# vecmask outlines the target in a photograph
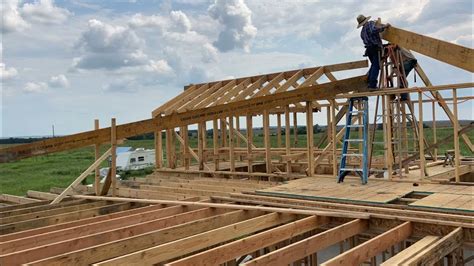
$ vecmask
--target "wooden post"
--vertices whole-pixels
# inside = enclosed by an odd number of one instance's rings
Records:
[[[290,127],[290,109],[288,105],[286,106],[285,107],[285,139],[286,155],[289,156],[291,152]],[[291,160],[288,160],[286,164],[286,169],[288,174],[291,173]]]
[[[458,107],[457,90],[453,88],[453,114],[455,123],[453,123],[454,132],[454,136],[455,160],[455,180],[456,182],[460,182],[460,175],[459,171],[460,165],[460,153],[459,140],[458,131],[459,133]]]
[[[157,129],[155,132],[155,137],[154,135],[155,143],[155,165],[157,169],[161,168],[162,166],[163,157],[162,142],[162,134],[161,129]]]
[[[331,109],[330,113],[331,115],[331,131],[332,151],[332,157],[333,175],[336,179],[338,175],[337,160],[337,156],[336,152],[337,148],[337,142],[336,133],[337,129],[336,112],[336,106],[335,101],[330,101]]]
[[[166,132],[166,150],[167,160],[167,164],[169,168],[174,169],[176,165],[175,163],[175,159],[174,152],[175,154],[174,136],[173,131],[174,133],[174,128],[170,129],[167,129]]]
[[[219,143],[218,139],[219,135],[218,128],[218,121],[219,120],[215,119],[213,121],[213,146],[214,164],[214,168],[217,172],[219,169]]]
[[[314,175],[314,150],[313,145],[314,147],[313,124],[313,111],[312,106],[310,101],[306,101],[306,122],[307,144],[307,149],[308,171],[307,175],[311,177],[312,176]]]
[[[95,169],[94,189],[96,195],[99,195],[100,193],[100,169],[98,165]],[[95,156],[95,162],[100,156],[100,144],[96,143],[94,146]],[[99,121],[100,120],[96,119],[94,121],[94,129],[97,130],[99,129]]]
[[[182,144],[183,150],[183,154],[182,152],[183,157],[182,159],[185,170],[189,170],[190,164],[190,159],[189,146],[190,148],[189,141],[188,130],[188,126],[182,126],[181,129],[180,134],[184,141],[183,146]]]
[[[116,119],[112,117],[111,122],[111,164],[110,166],[111,176],[112,196],[115,197],[116,195],[117,182],[116,177],[116,149],[117,145],[116,132]]]
[[[198,162],[199,166],[199,170],[203,170],[204,168],[204,146],[206,139],[205,133],[206,134],[204,127],[205,123],[206,122],[200,122],[202,123],[198,123],[198,156],[199,160]]]
[[[293,119],[294,135],[294,147],[297,147],[298,141],[298,132],[297,134],[298,129],[297,120],[297,114],[296,110],[293,114]]]
[[[230,170],[231,172],[235,172],[235,164],[234,141],[235,143],[234,136],[234,118],[235,117],[231,116],[229,118],[229,154],[230,166]]]
[[[437,131],[436,114],[436,103],[434,99],[432,102],[432,125],[433,139],[433,143],[437,143]],[[437,161],[438,151],[437,147],[435,147],[434,150],[434,156],[433,160],[436,162]]]
[[[248,168],[248,172],[251,173],[253,172],[253,165],[252,150],[253,136],[253,132],[252,115],[250,114],[246,116],[247,139],[247,152]]]
[[[332,132],[331,115],[332,111],[331,108],[332,106],[330,102],[329,104],[326,109],[327,109],[327,129],[326,129],[328,144],[331,142],[332,142]],[[332,161],[332,156],[327,156],[328,160],[328,161],[331,165]],[[319,155],[322,156],[324,155]]]
[[[266,108],[263,112],[263,123],[264,135],[265,155],[266,169],[267,173],[272,173],[271,153],[270,131],[269,114],[268,109],[267,111]]]
[[[418,120],[419,134],[419,141],[420,171],[420,180],[424,178],[425,176],[425,166],[426,164],[425,159],[424,148],[424,144],[423,137],[424,139],[423,119],[423,111],[422,92],[418,92],[418,100],[419,116]]]
[[[241,132],[240,127],[240,116],[236,116],[235,124],[235,128],[239,133]],[[241,142],[240,138],[236,137],[234,141],[235,141],[235,147],[240,147],[240,140]],[[235,137],[235,134],[234,135]]]
[[[220,119],[221,125],[221,147],[227,147],[227,131],[226,118],[222,118]]]
[[[386,126],[387,142],[386,141],[387,147],[387,159],[388,169],[387,167],[388,173],[388,179],[392,181],[393,175],[392,176],[393,170],[393,152],[392,137],[393,139],[392,123],[393,113],[391,101],[391,95],[387,95],[382,97],[386,97],[385,103],[387,104],[383,107],[386,109],[386,120],[385,120],[387,124]]]
[[[281,148],[282,144],[281,131],[281,115],[279,112],[277,115],[277,147],[280,148]]]

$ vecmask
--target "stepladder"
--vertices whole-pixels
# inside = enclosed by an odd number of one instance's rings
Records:
[[[369,157],[368,144],[369,125],[368,108],[368,97],[354,97],[349,100],[349,107],[346,114],[346,118],[345,131],[342,146],[342,151],[338,175],[338,184],[344,181],[345,176],[352,172],[360,176],[362,184],[366,184],[368,182],[369,168],[368,155]],[[353,137],[355,135],[350,133],[352,129],[359,129],[362,128],[362,136]],[[362,149],[359,149],[359,152],[353,152],[352,147],[356,144],[362,144]]]

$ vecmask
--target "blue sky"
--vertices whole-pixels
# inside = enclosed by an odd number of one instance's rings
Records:
[[[193,0],[166,1],[124,0],[96,1],[86,0],[54,1],[50,0],[32,1],[2,0],[1,76],[2,80],[1,137],[51,134],[51,125],[55,124],[56,134],[68,134],[91,129],[95,118],[100,119],[102,127],[109,125],[110,117],[116,117],[119,124],[149,118],[151,111],[182,91],[183,86],[192,83],[328,64],[333,64],[362,59],[363,50],[355,18],[359,13],[379,17],[395,26],[473,48],[473,35],[472,28],[473,10],[472,1],[424,0],[402,1],[368,1],[244,0],[215,1]],[[420,63],[434,84],[472,82],[472,74],[417,54]],[[460,105],[460,119],[474,119],[473,101]],[[315,123],[324,121],[326,114],[314,114]],[[346,74],[336,73],[337,78],[363,73],[355,71]],[[474,95],[471,89],[461,91],[459,95]],[[438,119],[446,119],[441,110],[437,110]],[[422,86],[421,82],[414,84],[410,77],[412,85]]]

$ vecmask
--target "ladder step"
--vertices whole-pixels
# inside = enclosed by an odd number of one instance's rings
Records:
[[[364,170],[360,168],[341,168],[340,171],[357,171],[361,172]]]
[[[357,114],[364,113],[364,111],[350,111],[349,113],[353,114]]]
[[[349,142],[362,142],[365,140],[361,139],[347,139],[344,141]]]
[[[352,128],[363,128],[364,126],[365,125],[360,125],[356,124],[358,125],[348,125],[345,127]]]
[[[348,154],[344,154],[341,156],[352,157],[363,157],[363,154],[359,154],[349,153]]]

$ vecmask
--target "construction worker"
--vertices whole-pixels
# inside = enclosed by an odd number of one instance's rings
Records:
[[[399,47],[401,56],[402,57],[403,67],[405,75],[405,77],[407,77],[411,71],[415,68],[417,64],[417,60],[411,52],[405,48]],[[402,94],[401,95],[401,100],[404,101],[408,100],[409,95],[408,93],[404,93]],[[404,88],[406,86],[403,84],[399,84],[400,88]]]
[[[380,66],[379,62],[380,60],[380,53],[382,46],[382,41],[380,35],[380,33],[390,26],[390,24],[382,24],[375,21],[369,21],[371,16],[366,17],[363,15],[359,15],[357,18],[358,25],[357,28],[363,27],[360,35],[366,49],[364,56],[368,56],[371,64],[368,74],[368,86],[369,90],[373,90],[377,89],[377,79],[379,74]]]

